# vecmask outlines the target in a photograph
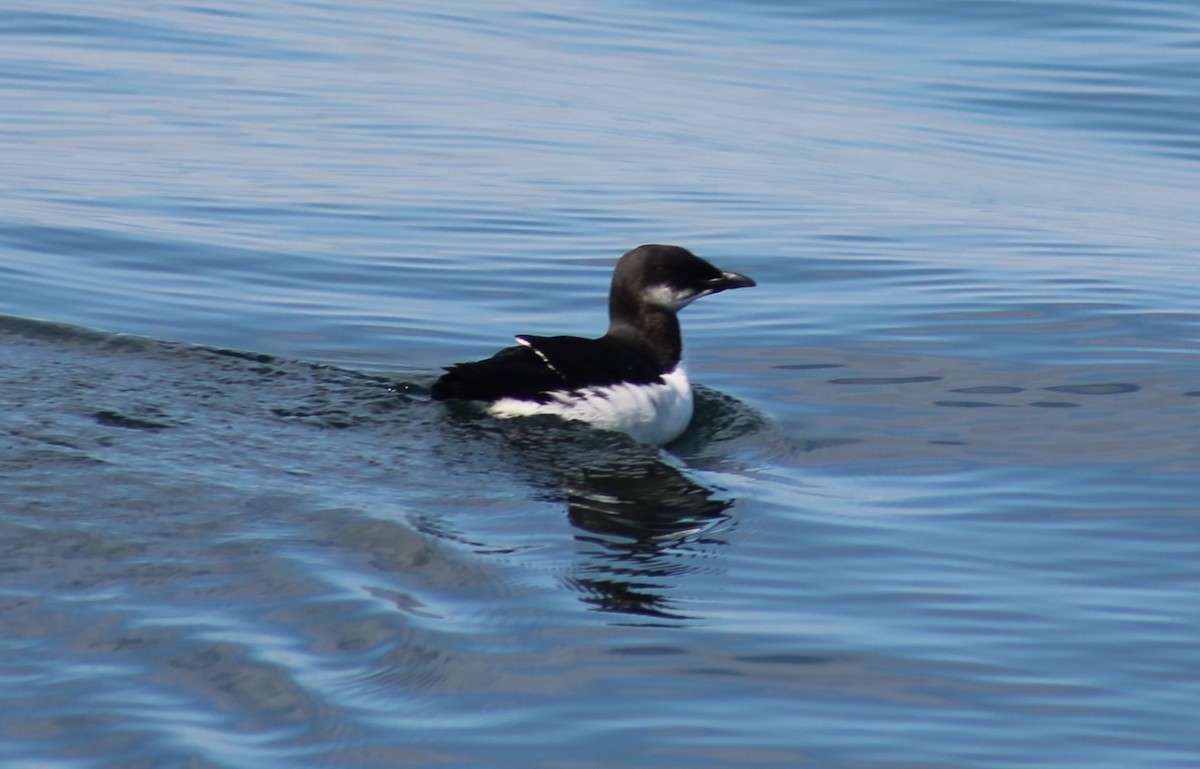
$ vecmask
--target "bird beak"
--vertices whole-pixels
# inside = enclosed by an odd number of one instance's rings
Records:
[[[720,277],[713,279],[706,284],[713,293],[725,290],[739,288],[756,286],[756,282],[752,279],[746,276],[732,272],[722,272]]]

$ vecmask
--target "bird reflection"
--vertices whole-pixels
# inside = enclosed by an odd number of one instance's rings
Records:
[[[569,581],[582,595],[582,600],[599,610],[666,619],[687,619],[686,615],[672,608],[666,594],[675,578],[695,568],[692,562],[723,542],[719,533],[727,527],[732,500],[719,499],[714,491],[698,484],[664,461],[630,463],[619,460],[581,468],[565,485],[569,521],[579,530],[575,539],[585,547],[585,558]]]
[[[733,445],[766,446],[766,421],[755,410],[727,396],[697,387],[697,414],[692,427],[667,453],[635,442],[624,435],[550,417],[531,417],[518,420],[487,420],[467,409],[451,409],[449,444],[460,458],[471,446],[488,445],[487,455],[500,460],[508,472],[526,479],[541,499],[564,504],[581,556],[565,581],[593,610],[625,615],[625,621],[641,624],[668,624],[693,618],[670,595],[686,574],[719,567],[715,552],[726,544],[724,536],[733,526],[732,508],[736,502],[721,490],[705,486],[676,464],[682,456],[688,467],[722,467]]]

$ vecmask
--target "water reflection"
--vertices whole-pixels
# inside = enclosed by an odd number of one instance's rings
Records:
[[[581,592],[583,600],[601,611],[625,613],[648,617],[683,619],[688,617],[672,607],[667,595],[675,579],[696,567],[689,562],[710,553],[712,547],[726,543],[720,535],[731,518],[726,512],[734,501],[717,497],[716,492],[691,480],[676,468],[664,462],[632,464],[618,461],[585,467],[567,481],[566,489],[569,521],[580,531],[576,536],[586,556],[569,582]]]
[[[524,479],[545,500],[564,505],[579,552],[564,582],[595,610],[663,620],[691,618],[669,596],[684,575],[696,570],[701,562],[710,568],[715,548],[724,546],[735,500],[691,477],[671,453],[636,443],[624,435],[547,417],[497,421],[452,405],[448,413],[456,427],[455,452],[460,456],[479,456],[471,444],[486,435],[504,465],[504,472]],[[724,425],[739,417],[723,415],[725,402],[711,399],[706,408],[720,412],[710,423]],[[705,439],[689,432],[686,455],[693,455]]]

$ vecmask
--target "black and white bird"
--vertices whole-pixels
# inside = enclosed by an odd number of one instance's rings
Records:
[[[549,414],[623,432],[644,444],[666,445],[685,431],[693,414],[693,394],[682,360],[682,340],[677,312],[698,298],[726,290],[757,285],[750,277],[721,270],[682,247],[666,245],[641,245],[622,256],[614,271],[609,300],[609,328],[602,337],[591,339],[569,336],[515,336],[518,346],[506,348],[485,360],[454,365],[432,386],[432,397],[486,402],[492,416],[509,417]]]

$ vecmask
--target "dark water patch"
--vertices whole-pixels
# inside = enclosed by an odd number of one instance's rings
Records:
[[[1153,368],[1125,365],[1072,367],[1072,376],[1083,373],[1095,382],[1129,382],[1132,373],[1146,378],[1139,391],[1117,396],[1118,401],[1104,403],[1103,411],[1074,394],[1069,402],[1060,398],[1023,397],[1063,383],[1064,367],[1060,364],[1038,367],[935,358],[907,352],[890,355],[847,353],[843,361],[855,371],[887,370],[902,374],[937,371],[945,389],[932,397],[925,386],[893,388],[883,400],[872,388],[842,387],[816,388],[782,376],[772,383],[788,391],[800,408],[781,420],[796,446],[813,437],[842,439],[818,451],[786,453],[775,460],[799,466],[865,461],[863,472],[871,472],[870,456],[899,456],[944,463],[947,445],[929,441],[958,441],[964,448],[951,458],[964,464],[1024,461],[1039,465],[1063,467],[1082,462],[1121,466],[1137,458],[1140,473],[1171,473],[1180,467],[1173,457],[1187,456],[1196,442],[1177,430],[1179,395],[1194,379],[1170,365]],[[949,396],[982,387],[992,397]]]
[[[836,657],[825,655],[803,654],[790,654],[775,653],[771,654],[765,654],[749,655],[737,657],[737,661],[753,664],[782,665],[786,666],[793,665],[798,666],[821,665],[835,661]]]
[[[672,646],[633,646],[629,647],[616,647],[608,650],[608,654],[621,655],[648,656],[675,656],[685,653],[681,648]]]
[[[851,377],[828,380],[829,384],[848,385],[883,385],[923,383],[940,381],[943,377],[931,376],[913,376],[909,377]]]
[[[211,352],[216,355],[264,364],[270,364],[276,362],[277,358],[271,355],[237,350],[210,348]]]
[[[65,323],[58,323],[6,315],[0,315],[0,334],[9,341],[65,343],[76,343],[88,345],[108,344],[114,339],[113,335]]]
[[[114,410],[105,409],[95,412],[93,416],[97,422],[103,425],[129,429],[154,431],[168,429],[174,425],[168,423],[140,416],[131,415]]]
[[[1139,385],[1128,383],[1103,383],[1103,384],[1069,385],[1050,386],[1042,389],[1057,392],[1080,395],[1105,395],[1122,394],[1136,392],[1142,389]]]
[[[981,395],[990,394],[1011,394],[1023,392],[1024,388],[1012,386],[1005,386],[997,385],[995,386],[980,386],[952,389],[951,392],[966,394],[977,394]]]
[[[772,366],[772,368],[783,370],[814,370],[836,368],[843,367],[843,364],[829,363],[815,363],[811,364],[780,364]]]

